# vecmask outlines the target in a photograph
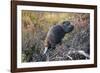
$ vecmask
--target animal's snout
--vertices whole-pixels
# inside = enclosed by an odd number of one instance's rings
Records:
[[[70,25],[69,29],[73,29],[72,30],[74,29],[74,25]]]
[[[73,32],[74,27],[75,26],[70,24],[68,27],[69,28],[66,28],[67,33],[71,32],[72,30]]]

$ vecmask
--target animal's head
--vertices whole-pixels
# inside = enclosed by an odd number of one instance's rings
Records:
[[[63,21],[62,24],[62,26],[65,32],[67,33],[71,32],[74,28],[74,26],[69,22],[71,21]]]

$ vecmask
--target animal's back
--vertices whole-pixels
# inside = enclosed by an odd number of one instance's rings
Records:
[[[45,40],[48,45],[46,46],[50,45],[48,46],[52,47],[61,42],[61,39],[64,37],[65,33],[63,29],[60,25],[55,25],[51,27],[47,34],[46,40]]]

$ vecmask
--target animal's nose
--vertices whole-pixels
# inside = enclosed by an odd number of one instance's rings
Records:
[[[70,28],[71,29],[73,30],[74,29],[74,25],[71,25]]]

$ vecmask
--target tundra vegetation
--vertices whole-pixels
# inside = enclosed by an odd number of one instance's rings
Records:
[[[22,62],[31,62],[48,61],[53,61],[70,60],[85,60],[90,58],[90,14],[88,13],[79,13],[63,12],[42,12],[36,11],[22,10],[22,41],[22,55],[21,53]],[[63,21],[65,20],[70,21],[73,25],[74,23],[74,30],[70,33],[66,34],[64,38],[62,40],[62,45],[58,44],[54,50],[48,50],[47,54],[44,57],[42,54],[44,50],[44,41],[48,32],[48,31],[50,28],[50,27]]]

